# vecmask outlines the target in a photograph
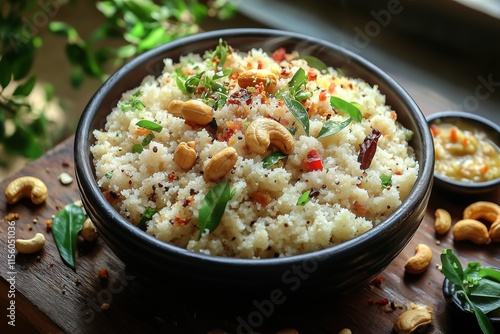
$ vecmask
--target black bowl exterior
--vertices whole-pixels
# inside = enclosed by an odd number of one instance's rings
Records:
[[[135,58],[112,75],[93,96],[82,115],[76,132],[75,143],[75,165],[78,184],[86,211],[109,246],[124,262],[144,273],[172,279],[176,281],[207,286],[214,284],[227,288],[255,290],[269,288],[287,292],[317,290],[345,293],[367,282],[384,270],[403,249],[417,230],[424,216],[432,187],[434,160],[433,142],[425,118],[413,100],[394,80],[375,66],[357,55],[335,45],[311,37],[289,32],[269,29],[229,29],[203,33],[168,43]],[[389,105],[398,112],[398,120],[415,133],[411,142],[420,165],[418,180],[405,201],[387,220],[360,236],[343,244],[309,254],[273,259],[244,259],[209,256],[199,254],[164,243],[131,225],[106,201],[96,182],[90,147],[94,142],[92,131],[104,126],[106,116],[116,104],[122,93],[137,86],[146,75],[157,75],[162,71],[164,58],[177,59],[188,52],[199,53],[215,48],[220,38],[235,48],[244,51],[254,47],[270,52],[283,46],[289,52],[293,50],[322,59],[329,66],[342,68],[346,75],[361,78],[373,85],[377,85]]]
[[[427,121],[429,125],[440,122],[447,122],[459,126],[461,123],[466,122],[470,124],[475,124],[479,129],[483,129],[489,138],[500,148],[500,125],[497,124],[481,116],[471,113],[456,111],[444,111],[427,116]],[[441,189],[454,194],[473,195],[488,193],[500,188],[500,177],[486,182],[467,183],[456,181],[438,173],[434,174],[435,185]]]

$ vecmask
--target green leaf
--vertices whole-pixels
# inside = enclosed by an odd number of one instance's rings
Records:
[[[267,156],[262,160],[263,166],[264,168],[268,169],[282,159],[286,158],[288,156],[287,155],[279,151],[275,151]]]
[[[137,122],[136,125],[142,128],[144,128],[158,133],[162,131],[163,127],[159,124],[156,123],[152,121],[146,120],[141,120]]]
[[[0,84],[3,88],[7,87],[11,80],[12,76],[12,72],[7,57],[3,56],[0,61]]]
[[[69,204],[59,211],[53,219],[52,222],[52,234],[58,250],[63,262],[74,270],[76,270],[76,263],[77,241],[78,234],[81,230],[86,217],[83,209],[79,206],[75,204]]]
[[[382,174],[380,175],[381,185],[382,188],[386,188],[392,186],[392,175],[388,175]]]
[[[54,98],[55,94],[55,87],[53,84],[49,83],[45,83],[43,87],[44,87],[45,98],[48,102],[52,100]]]
[[[13,94],[14,96],[19,95],[24,96],[28,96],[31,92],[34,87],[36,82],[36,78],[35,76],[31,76],[27,81],[17,87],[16,88]]]
[[[137,48],[139,53],[149,50],[164,43],[168,41],[168,36],[166,33],[165,29],[162,27],[158,27],[154,29],[153,29],[146,37],[139,42]]]
[[[487,268],[483,267],[478,269],[478,276],[482,278],[489,278],[495,281],[500,283],[500,270],[492,268]]]
[[[309,66],[317,69],[320,71],[326,70],[328,67],[323,61],[313,56],[308,55],[304,55],[299,57],[300,59],[304,59],[308,64]]]
[[[76,29],[66,23],[58,21],[53,21],[51,22],[50,22],[48,27],[51,32],[57,35],[62,36],[67,38],[69,43],[75,43],[80,40],[79,34],[78,33]]]
[[[126,59],[132,57],[136,54],[137,50],[137,48],[133,45],[125,45],[123,46],[118,48],[117,51],[117,55],[118,57]]]
[[[330,120],[326,121],[323,125],[320,131],[317,136],[317,138],[321,138],[330,136],[340,131],[346,127],[352,122],[352,118],[349,118],[341,122],[334,122]]]
[[[490,321],[486,315],[474,304],[472,303],[471,305],[473,309],[477,319],[479,325],[484,334],[495,334],[495,331]]]
[[[19,81],[23,79],[29,72],[31,69],[34,62],[35,55],[34,52],[29,52],[29,51],[19,56],[11,65],[11,69],[14,79],[15,80]]]
[[[296,205],[301,206],[302,206],[309,202],[310,198],[310,194],[311,190],[308,190],[305,192],[299,197],[297,202]]]
[[[284,96],[284,100],[287,107],[290,111],[303,127],[306,134],[307,135],[309,135],[309,116],[306,110],[302,104],[298,101],[290,98],[286,96]]]
[[[299,90],[301,87],[306,85],[307,81],[307,75],[303,69],[299,68],[291,79],[288,84],[289,88],[291,89],[292,97],[295,97],[295,95]]]
[[[442,271],[449,281],[462,288],[463,289],[464,272],[461,264],[457,257],[453,253],[451,249],[444,249],[441,255],[442,267]]]
[[[146,222],[150,220],[156,212],[155,208],[151,207],[147,207],[149,208],[146,208],[137,226],[142,230],[145,231],[146,229]]]
[[[24,124],[17,121],[15,123],[15,130],[13,134],[4,140],[4,146],[9,153],[19,154],[29,159],[35,159],[39,157],[43,154],[43,150],[40,143],[38,139],[30,129]]]
[[[198,241],[204,232],[204,231],[208,229],[209,233],[213,232],[219,224],[225,211],[226,205],[235,193],[231,191],[229,180],[226,180],[218,184],[209,190],[201,202],[199,213],[199,228]]]
[[[105,16],[109,18],[113,16],[114,16],[117,11],[117,7],[115,5],[113,1],[100,1],[96,3],[96,8]]]
[[[82,84],[84,79],[84,74],[82,68],[79,66],[75,67],[74,66],[71,70],[70,80],[72,87],[77,88],[81,87]]]
[[[341,112],[348,114],[352,119],[356,121],[361,122],[362,118],[362,114],[360,110],[354,105],[340,98],[335,96],[331,96],[330,99],[330,103],[332,107],[333,108]]]

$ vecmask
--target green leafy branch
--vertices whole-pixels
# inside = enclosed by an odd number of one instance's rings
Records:
[[[11,155],[34,159],[40,156],[58,140],[63,132],[54,130],[57,124],[50,123],[46,115],[46,109],[48,102],[55,100],[55,88],[49,84],[45,84],[45,101],[34,103],[30,98],[36,86],[40,85],[33,70],[33,65],[43,41],[39,34],[46,26],[29,29],[34,24],[25,18],[34,17],[32,13],[43,13],[47,19],[48,31],[67,39],[64,51],[72,67],[70,81],[73,87],[80,87],[86,77],[105,80],[111,72],[132,58],[159,45],[200,31],[202,21],[211,15],[220,20],[231,18],[235,12],[235,6],[231,0],[216,0],[204,2],[195,0],[184,1],[176,0],[132,0],[98,1],[94,4],[103,15],[105,20],[87,37],[83,37],[71,23],[49,20],[55,15],[45,15],[43,3],[37,0],[7,0],[2,6],[0,23],[0,149]],[[69,4],[75,4],[79,0],[57,1],[57,7]],[[6,167],[9,163],[1,158],[0,167]]]

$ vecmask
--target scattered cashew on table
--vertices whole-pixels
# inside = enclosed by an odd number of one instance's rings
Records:
[[[29,197],[34,205],[38,205],[42,204],[47,198],[48,194],[48,190],[44,182],[39,179],[35,177],[29,176],[24,176],[16,179],[10,182],[6,188],[5,193],[6,199],[9,204],[13,204],[17,203],[21,199]]]

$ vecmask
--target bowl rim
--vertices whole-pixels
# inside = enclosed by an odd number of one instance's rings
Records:
[[[106,80],[95,93],[89,101],[82,114],[76,130],[74,151],[75,155],[75,173],[80,189],[80,196],[84,197],[94,204],[99,204],[98,211],[103,213],[112,219],[116,219],[122,231],[140,239],[140,243],[147,243],[151,252],[160,253],[167,251],[178,257],[182,261],[194,261],[200,263],[215,263],[231,267],[235,269],[241,265],[273,267],[277,264],[292,265],[300,261],[306,261],[312,259],[321,259],[335,252],[340,258],[348,257],[351,251],[360,247],[369,247],[371,237],[381,231],[392,232],[392,225],[399,220],[403,220],[412,213],[430,194],[430,190],[433,179],[434,161],[434,149],[432,143],[432,138],[424,115],[416,103],[401,85],[389,75],[371,62],[357,54],[336,44],[310,36],[285,30],[261,28],[230,28],[199,33],[170,42],[155,48],[140,55],[121,67]],[[147,59],[157,56],[187,45],[208,39],[230,37],[239,36],[250,36],[264,38],[284,38],[326,47],[332,52],[337,52],[374,74],[398,96],[412,113],[417,128],[422,137],[422,160],[416,182],[405,199],[391,215],[377,225],[360,235],[343,243],[312,252],[277,258],[251,259],[208,255],[188,250],[162,241],[131,224],[123,217],[106,201],[95,180],[89,158],[90,147],[88,139],[92,134],[91,122],[94,115],[107,90],[124,77],[129,69],[144,63]],[[83,180],[91,181],[84,185],[80,185]],[[417,225],[412,232],[416,231]]]
[[[440,119],[452,118],[457,119],[461,118],[479,123],[488,128],[492,131],[496,131],[499,135],[499,142],[500,140],[500,126],[487,118],[480,115],[461,111],[455,111],[449,110],[434,113],[426,117],[427,123],[430,125]],[[460,189],[465,189],[465,191],[479,192],[492,190],[496,187],[500,185],[500,177],[489,181],[479,182],[473,182],[469,183],[457,181],[449,178],[434,171],[434,178],[440,182],[438,183],[448,185],[454,189],[460,191]],[[496,144],[500,145],[500,143]]]

